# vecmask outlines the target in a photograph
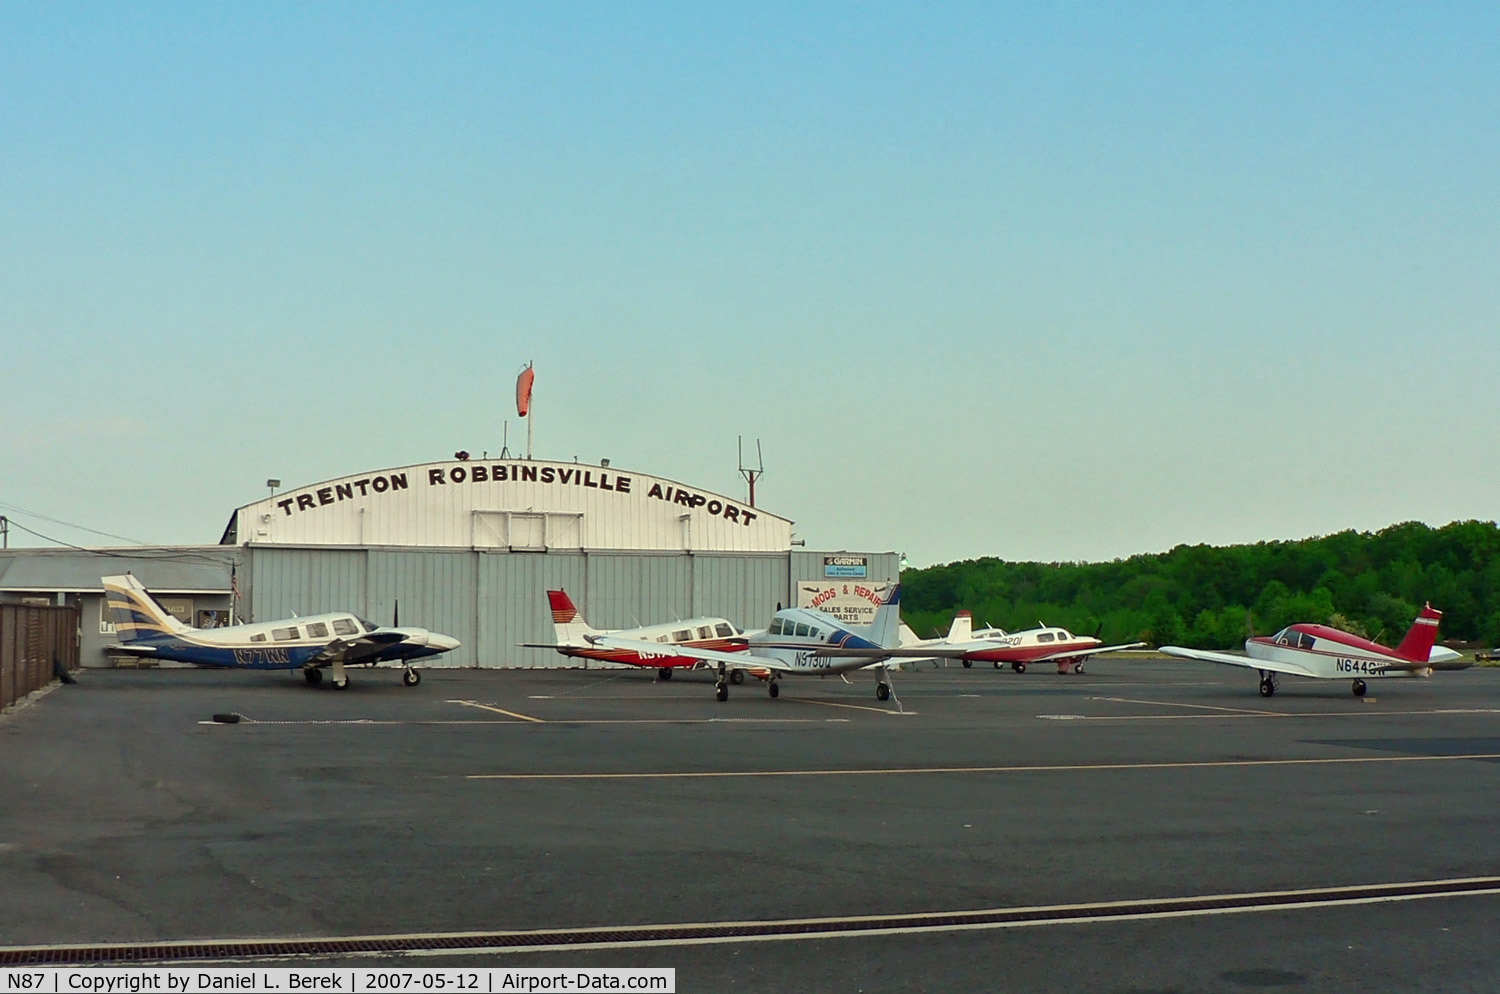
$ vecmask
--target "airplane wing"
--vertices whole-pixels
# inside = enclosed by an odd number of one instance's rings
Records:
[[[728,669],[752,670],[763,669],[784,673],[793,671],[783,660],[746,652],[732,653],[680,644],[666,644],[609,636],[596,636],[589,639],[593,646],[635,652],[645,660],[653,658],[683,657],[694,658],[716,666],[721,663]]]
[[[984,646],[976,642],[967,647],[930,645],[883,648],[847,648],[830,646],[812,650],[813,655],[820,658],[857,658],[867,660],[875,660],[889,658],[903,658],[924,659],[936,657],[947,658],[957,658]]]
[[[405,636],[398,632],[390,631],[379,631],[348,639],[336,639],[328,644],[316,655],[309,659],[307,665],[322,667],[336,661],[349,665],[375,664],[388,658],[395,659],[405,658],[405,654],[386,654],[391,647],[405,642]]]
[[[1145,647],[1146,643],[1140,642],[1133,643],[1063,651],[1035,658],[1030,662],[1043,662],[1085,656],[1089,656],[1118,651]]]
[[[1171,656],[1291,675],[1316,678],[1317,674],[1294,664],[1256,659],[1247,656],[1191,649],[1174,646],[1162,646],[1160,651]]]
[[[795,667],[781,659],[746,651],[731,653],[679,644],[668,645],[609,636],[591,636],[589,640],[595,646],[636,652],[646,659],[670,656],[694,658],[714,666],[722,665],[728,670],[758,671],[763,670],[784,674],[807,674],[808,670]],[[845,650],[840,654],[846,657],[846,661],[818,668],[817,672],[831,675],[863,667],[890,657],[890,650],[879,649]],[[797,651],[806,651],[808,655],[824,655],[816,650],[799,647]]]

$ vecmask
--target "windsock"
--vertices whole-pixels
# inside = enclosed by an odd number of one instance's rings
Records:
[[[529,411],[534,380],[534,372],[532,366],[529,362],[519,375],[516,386],[516,402],[519,417],[526,417]]]

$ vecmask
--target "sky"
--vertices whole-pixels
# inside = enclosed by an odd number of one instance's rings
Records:
[[[360,472],[524,445],[514,376],[535,360],[535,456],[599,461],[738,496],[737,438],[763,446],[759,505],[791,519],[808,548],[904,552],[914,566],[985,556],[1044,561],[1103,560],[1197,543],[1225,544],[1497,516],[1500,491],[1500,7],[1492,3],[595,3],[13,4],[0,4],[0,513],[12,518],[11,545],[197,544],[216,542],[234,508],[263,497],[268,477],[290,488]]]

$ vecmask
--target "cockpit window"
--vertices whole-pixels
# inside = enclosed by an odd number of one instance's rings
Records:
[[[1059,641],[1066,641],[1070,640],[1072,636],[1065,630],[1058,630],[1057,635]]]
[[[774,618],[768,630],[768,634],[778,635],[782,634],[782,623],[780,618]]]
[[[804,637],[808,635],[809,631],[809,626],[805,624],[800,623],[795,626],[795,635],[799,637]]]
[[[697,629],[698,637],[701,639],[709,639],[713,637],[713,630],[711,626],[702,626]]]
[[[814,626],[809,626],[809,637],[816,638],[820,637],[820,629]]]
[[[1056,638],[1052,632],[1040,632],[1037,637],[1038,642],[1051,642]]]
[[[339,636],[360,634],[353,619],[343,618],[339,618],[332,621],[332,625],[334,633]]]
[[[356,619],[364,628],[367,633],[372,633],[376,631],[378,626],[367,620],[361,617],[357,617]]]
[[[307,630],[308,638],[328,638],[328,628],[326,623],[318,622],[308,623]]]
[[[1283,629],[1273,637],[1276,643],[1285,645],[1290,643],[1289,634],[1290,634],[1289,629]]]
[[[734,633],[732,626],[726,623],[719,623],[716,627],[716,632],[719,637],[731,637]]]
[[[691,640],[692,636],[691,630],[686,629],[673,632],[671,637],[674,642],[686,642]]]

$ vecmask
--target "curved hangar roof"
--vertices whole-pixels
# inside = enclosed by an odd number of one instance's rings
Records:
[[[790,550],[792,521],[727,497],[661,478],[605,466],[539,461],[487,459],[431,463],[349,476],[287,491],[237,509],[222,539],[222,544],[375,545],[510,549],[518,551],[568,549],[676,550],[782,552]]]

